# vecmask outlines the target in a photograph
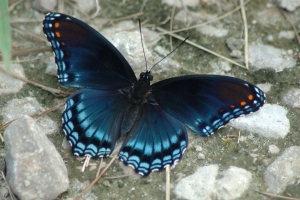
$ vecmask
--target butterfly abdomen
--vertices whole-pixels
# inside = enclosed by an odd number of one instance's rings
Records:
[[[124,114],[123,119],[121,126],[121,135],[123,135],[129,132],[133,126],[137,119],[137,117],[140,111],[140,106],[134,105],[136,104],[131,104],[126,110]]]

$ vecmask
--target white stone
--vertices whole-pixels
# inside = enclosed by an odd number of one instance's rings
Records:
[[[223,177],[217,181],[216,186],[217,195],[218,199],[228,200],[231,199],[236,199],[242,196],[242,195],[248,188],[252,179],[252,174],[248,171],[244,169],[233,166],[230,166],[228,170],[227,170],[223,173]]]
[[[292,88],[288,90],[283,96],[283,101],[287,104],[295,108],[300,108],[300,89],[296,88]]]
[[[228,32],[228,30],[224,28],[218,27],[216,27],[212,25],[203,25],[205,26],[201,26],[195,29],[197,30],[203,34],[211,37],[216,37],[221,38],[227,36]]]
[[[170,6],[172,6],[176,5],[176,7],[188,6],[193,7],[197,6],[199,4],[199,0],[183,0],[185,1],[177,0],[163,0],[162,3],[164,3]]]
[[[269,83],[263,83],[261,84],[257,84],[256,86],[260,88],[264,93],[268,93],[271,89],[272,85]]]
[[[208,200],[215,199],[212,197],[213,193],[215,184],[216,177],[219,169],[218,165],[210,165],[208,166],[200,167],[195,173],[180,180],[176,185],[174,189],[174,193],[179,197],[177,198],[182,198],[191,200],[195,200],[204,199]]]
[[[272,154],[277,154],[281,151],[280,150],[276,145],[269,145],[268,150],[269,153]]]
[[[282,52],[282,50],[269,45],[249,45],[249,62],[251,66],[258,70],[259,69],[267,68],[271,68],[278,72],[282,71],[285,68],[290,68],[295,66],[295,60],[292,56],[288,55],[287,55],[283,57]]]
[[[262,137],[271,138],[283,138],[287,135],[290,130],[290,122],[286,116],[287,110],[281,106],[274,104],[265,104],[260,110],[254,113],[230,121],[229,125],[236,128],[241,130],[245,130],[252,133],[255,133]]]
[[[275,161],[268,166],[264,174],[264,180],[266,184],[267,188],[267,191],[272,193],[279,194],[283,193],[288,185],[291,185],[296,183],[300,178],[300,146],[291,146],[283,151],[283,152],[280,156],[275,159]]]
[[[7,73],[0,71],[0,95],[7,94],[16,93],[20,91],[25,83],[25,82],[13,77]],[[13,73],[24,78],[25,78],[23,67],[19,64],[12,64],[10,65],[11,69],[11,73]]]
[[[291,12],[296,10],[300,5],[300,1],[298,0],[278,0],[278,5],[282,8],[286,9]]]
[[[9,101],[8,102],[4,108],[0,111],[0,115],[4,116],[3,117],[3,122],[6,123],[22,117],[27,115],[32,117],[37,116],[42,113],[45,109],[41,107],[41,106],[38,101],[34,98],[30,97],[25,97],[27,98],[19,99],[13,99]],[[40,127],[46,134],[50,134],[55,132],[58,130],[58,126],[57,122],[54,122],[51,118],[47,116],[44,116],[38,120],[37,123]]]
[[[280,31],[278,37],[279,39],[283,38],[284,39],[289,39],[290,40],[295,38],[295,34],[294,31]]]

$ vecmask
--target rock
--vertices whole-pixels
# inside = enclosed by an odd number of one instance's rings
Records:
[[[198,5],[199,5],[199,0],[186,0],[182,1],[172,0],[163,0],[162,3],[164,3],[170,6],[172,6],[176,5],[176,7],[180,7],[179,8],[183,6],[185,7],[186,6],[194,7]]]
[[[0,71],[0,95],[7,94],[16,93],[20,91],[25,83],[25,82],[22,81],[13,77],[6,73],[2,71]],[[16,74],[17,75],[25,78],[23,67],[19,64],[11,64],[11,72]]]
[[[269,45],[249,45],[249,62],[251,66],[258,70],[259,69],[267,68],[271,68],[278,72],[282,71],[285,68],[290,68],[295,66],[296,65],[295,60],[292,56],[288,55],[284,56],[282,54],[282,50]]]
[[[281,39],[282,38],[291,40],[295,38],[295,34],[294,31],[280,31],[279,34],[278,38]]]
[[[214,199],[212,196],[214,189],[216,177],[219,169],[218,165],[210,165],[208,166],[200,167],[195,173],[180,180],[176,185],[174,189],[174,193],[180,198],[182,198],[192,200],[205,199],[207,200]]]
[[[86,0],[84,1],[80,0],[76,0],[76,3],[78,7],[81,11],[85,13],[89,13],[91,11],[96,8],[96,2],[98,1],[92,0]]]
[[[204,160],[205,159],[205,155],[201,153],[199,153],[197,157],[199,160]]]
[[[299,181],[300,175],[300,146],[291,146],[283,151],[283,152],[280,156],[276,158],[274,162],[269,165],[265,171],[264,176],[264,180],[266,184],[267,188],[267,191],[272,193],[279,194],[283,193],[288,185],[290,185],[295,184],[298,179]]]
[[[19,99],[14,99],[10,100],[0,113],[3,117],[3,123],[7,123],[11,121],[22,117],[26,115],[31,116],[36,116],[42,113],[45,109],[41,107],[38,101],[34,98],[30,97],[25,97],[27,98]],[[58,129],[58,124],[52,120],[52,119],[47,116],[43,117],[37,121],[37,123],[41,128],[44,132],[46,134],[50,134],[56,132]]]
[[[227,38],[226,41],[226,43],[228,47],[231,51],[236,50],[242,50],[244,46],[244,40],[242,39],[231,38],[233,37],[229,38]]]
[[[294,88],[292,88],[288,90],[283,96],[283,101],[287,104],[295,108],[300,108],[300,89]]]
[[[264,83],[262,84],[257,84],[256,86],[260,88],[264,93],[268,93],[271,89],[272,85],[269,83]]]
[[[228,170],[227,170],[223,173],[223,177],[217,181],[216,185],[216,189],[218,198],[217,199],[229,200],[230,199],[236,199],[242,196],[243,194],[248,188],[250,184],[252,178],[252,174],[248,171],[244,169],[233,166],[230,166]]]
[[[286,117],[287,111],[285,108],[276,104],[265,104],[260,110],[256,112],[230,121],[229,124],[231,126],[241,130],[245,130],[249,132],[258,134],[260,136],[268,138],[273,138],[277,139],[280,138],[284,138],[288,133],[290,129],[290,123],[288,118]]]
[[[195,29],[205,35],[212,37],[216,37],[221,38],[227,36],[228,32],[228,30],[224,28],[220,27],[216,27],[212,25],[203,25],[205,26],[201,26]]]
[[[7,167],[7,180],[14,193],[21,199],[32,200],[36,200],[40,199],[47,200],[55,199],[60,194],[68,189],[69,183],[67,169],[60,155],[56,150],[54,145],[50,142],[41,129],[34,123],[36,121],[26,115],[10,124],[4,133]]]
[[[298,0],[278,0],[278,3],[279,7],[283,8],[291,12],[296,10],[300,5],[300,1]]]
[[[57,6],[57,0],[34,0],[32,4],[34,9],[35,9],[41,12],[45,12],[54,11],[56,6]]]
[[[268,152],[271,154],[278,154],[280,151],[280,149],[275,145],[269,145]]]

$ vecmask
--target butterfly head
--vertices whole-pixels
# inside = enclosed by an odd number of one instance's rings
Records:
[[[150,83],[151,80],[152,82],[153,78],[153,77],[150,73],[150,71],[145,71],[147,72],[142,72],[140,75],[140,80],[142,81],[146,81],[144,82]]]

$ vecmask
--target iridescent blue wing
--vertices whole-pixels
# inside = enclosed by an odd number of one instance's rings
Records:
[[[101,157],[105,157],[111,154],[111,153],[114,148],[116,140],[120,137],[120,124],[123,118],[124,113],[129,105],[129,100],[127,96],[117,91],[96,90],[86,89],[77,92],[68,98],[65,109],[62,116],[63,122],[62,126],[66,135],[67,140],[71,143],[74,154],[80,156]]]
[[[160,108],[160,106],[146,103],[142,107],[139,119],[129,133],[119,153],[119,159],[127,165],[132,166],[136,172],[142,175],[147,175],[152,171],[160,170],[167,165],[171,165],[180,159],[188,144],[188,140],[185,127],[182,123]]]
[[[51,44],[55,57],[55,61],[58,68],[58,78],[60,83],[68,87],[97,89],[106,90],[117,89],[130,86],[137,81],[134,72],[128,63],[118,50],[105,38],[97,31],[85,23],[77,19],[67,15],[59,13],[50,13],[45,16],[43,23],[43,30],[46,35],[48,40]]]
[[[213,132],[227,123],[232,119],[256,111],[264,104],[265,96],[263,92],[257,87],[245,81],[232,77],[212,75],[190,75],[188,76],[176,77],[164,80],[156,83],[151,86],[152,96],[163,109],[177,119],[188,126],[193,131],[202,136],[207,136],[212,134]]]

